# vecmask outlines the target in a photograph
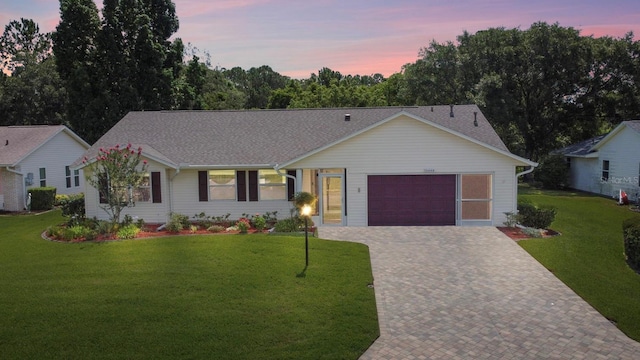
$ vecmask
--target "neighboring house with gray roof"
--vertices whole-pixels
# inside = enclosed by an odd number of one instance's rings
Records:
[[[16,126],[0,127],[0,210],[11,211],[20,211],[26,208],[29,189],[34,187],[47,186],[56,187],[58,194],[81,193],[84,189],[84,179],[80,170],[73,171],[70,165],[89,148],[88,144],[67,127],[63,125],[36,125],[34,126]]]
[[[135,190],[135,206],[125,210],[125,214],[141,218],[148,222],[165,222],[172,211],[190,216],[203,212],[209,216],[252,214],[277,211],[280,218],[288,217],[291,204],[288,200],[297,191],[308,191],[319,197],[313,220],[318,225],[346,225],[351,226],[384,225],[453,225],[476,224],[499,225],[504,221],[504,212],[516,211],[517,182],[515,166],[533,167],[538,164],[510,153],[476,105],[447,106],[225,111],[161,111],[129,113],[89,149],[85,156],[92,160],[101,148],[130,144],[135,148],[140,147],[149,167],[144,188]],[[107,215],[101,208],[98,191],[86,185],[86,216],[106,219]],[[83,159],[78,159],[74,165],[81,168]]]
[[[625,191],[630,199],[637,201],[640,194],[640,120],[622,122],[608,134],[598,136],[594,138],[556,150],[551,153],[564,155],[570,170],[570,176],[569,183],[571,188],[618,198],[620,189]]]

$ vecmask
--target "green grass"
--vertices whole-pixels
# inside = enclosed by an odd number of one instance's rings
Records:
[[[520,245],[548,269],[607,318],[615,322],[620,329],[633,339],[640,341],[640,276],[628,267],[624,259],[623,238],[621,224],[624,219],[640,215],[629,210],[628,206],[618,206],[615,200],[585,194],[579,192],[541,191],[524,187],[520,189],[520,199],[527,199],[538,205],[554,205],[558,211],[556,218],[551,227],[563,235],[545,239],[533,239],[519,242]]]
[[[367,286],[372,280],[368,248],[361,244],[310,239],[310,264],[304,275],[304,238],[258,235],[189,236],[97,243],[56,243],[42,240],[39,235],[47,226],[62,221],[58,211],[36,216],[0,217],[0,354],[11,354],[11,359],[201,359],[357,359],[379,335],[374,292]]]

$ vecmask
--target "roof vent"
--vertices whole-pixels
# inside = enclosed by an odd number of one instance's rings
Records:
[[[472,113],[474,114],[474,121],[473,123],[475,127],[478,127],[477,114],[477,112]]]
[[[351,117],[351,114],[345,114],[344,119],[344,121],[350,121]]]
[[[454,114],[453,109],[454,105],[452,103],[450,106],[450,117],[454,117]]]
[[[5,145],[6,146],[10,145],[9,144],[9,140],[7,138]]]
[[[432,113],[434,110],[434,109],[432,105],[430,110],[431,110]]]

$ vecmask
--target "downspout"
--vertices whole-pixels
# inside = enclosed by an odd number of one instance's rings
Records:
[[[297,186],[297,178],[294,176],[284,173],[281,172],[279,167],[278,164],[275,164],[273,168],[276,172],[278,175],[287,177],[288,178],[293,180],[294,184],[294,189],[298,189]]]
[[[517,202],[518,182],[518,178],[521,176],[531,173],[535,168],[535,166],[529,166],[529,168],[515,175],[515,181],[513,193],[513,212],[517,214]]]
[[[26,200],[27,196],[26,187],[24,176],[24,174],[16,170],[12,169],[8,166],[6,166],[6,170],[10,172],[21,176],[22,178],[23,199],[23,208],[26,209],[27,207]]]

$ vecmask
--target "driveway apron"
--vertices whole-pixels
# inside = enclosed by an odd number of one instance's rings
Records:
[[[319,238],[360,242],[369,245],[381,335],[360,359],[640,359],[640,344],[630,339],[515,243],[494,227],[320,227]]]

